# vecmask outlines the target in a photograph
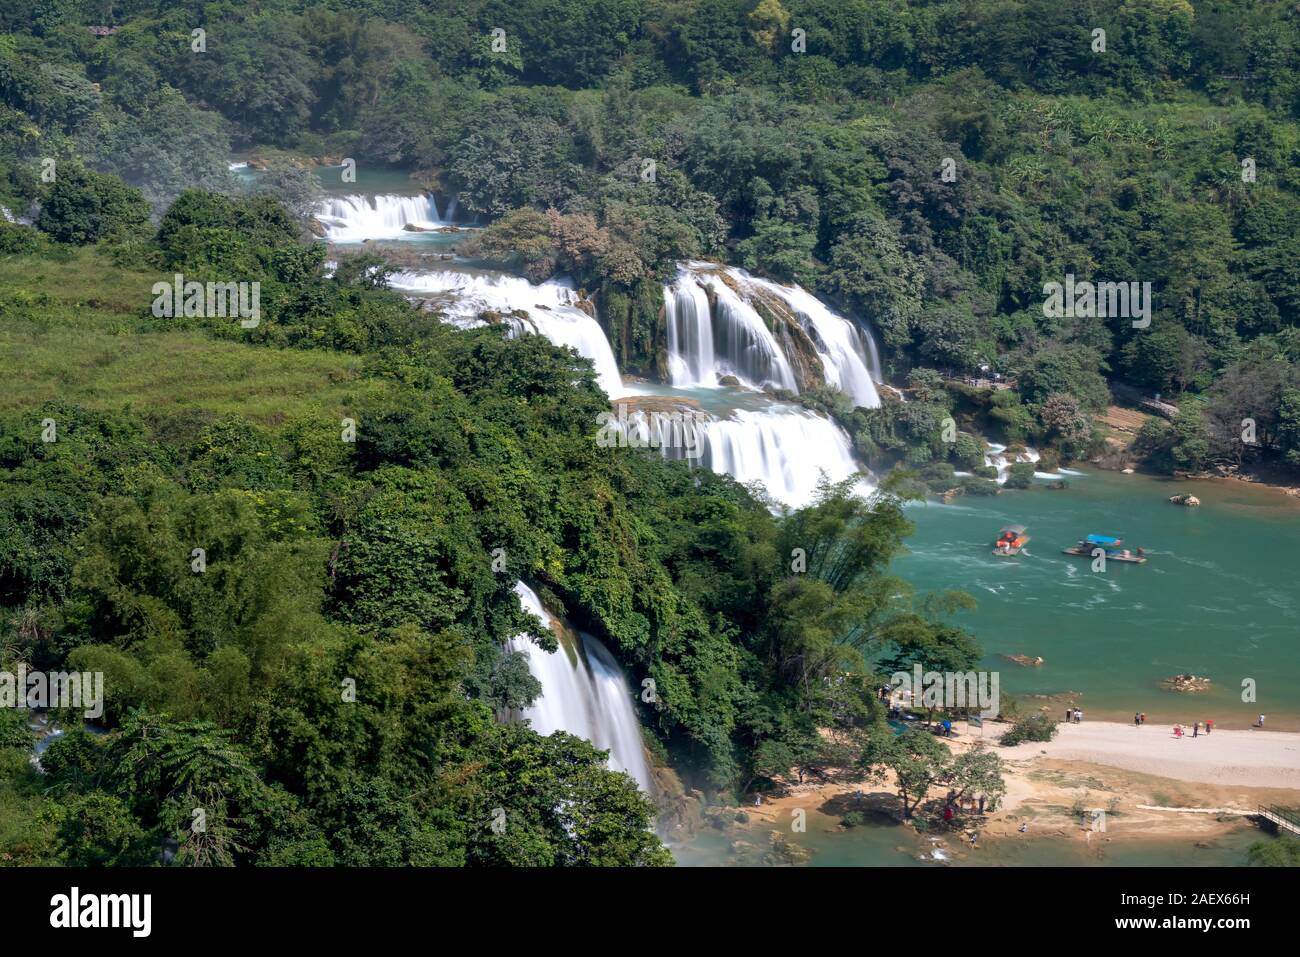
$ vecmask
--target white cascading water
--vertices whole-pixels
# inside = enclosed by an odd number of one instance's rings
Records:
[[[813,501],[822,473],[835,482],[860,473],[848,434],[828,418],[803,409],[774,407],[760,411],[736,410],[727,418],[706,423],[701,427],[703,450],[698,461],[712,471],[729,474],[742,483],[761,482],[770,496],[782,504],[797,508],[808,505]]]
[[[546,652],[524,633],[509,641],[508,649],[525,654],[531,672],[542,686],[541,696],[522,714],[542,736],[561,730],[582,738],[609,752],[609,767],[629,774],[645,794],[653,792],[653,781],[632,700],[632,693],[618,664],[609,651],[594,637],[581,633],[582,649],[566,647],[563,632],[544,608],[538,595],[522,581],[513,586],[523,608],[547,623],[560,645],[554,653]]]
[[[616,362],[603,329],[593,317],[578,307],[579,295],[569,282],[552,280],[536,285],[523,278],[497,273],[479,273],[447,270],[434,272],[400,272],[390,275],[390,285],[396,289],[440,299],[444,315],[460,327],[482,325],[479,314],[484,311],[498,311],[509,322],[514,334],[538,333],[558,345],[571,348],[593,362],[600,386],[611,397],[626,394]],[[518,311],[525,312],[527,319],[506,315]]]
[[[715,387],[722,376],[733,376],[750,388],[774,387],[797,392],[797,383],[792,367],[769,329],[754,307],[722,280],[716,268],[702,270],[689,264],[680,266],[676,281],[664,290],[668,333],[668,358],[673,385]],[[716,314],[711,315],[708,298],[701,286],[707,287],[716,299]]]
[[[604,428],[636,437],[637,446],[656,448],[667,458],[684,460],[733,477],[745,484],[759,482],[779,505],[799,508],[812,503],[822,474],[836,482],[861,473],[848,434],[832,420],[800,407],[774,404],[761,410],[735,409],[722,419],[691,411],[671,417],[655,412],[635,410],[622,421],[613,420]],[[864,494],[871,492],[864,475],[861,488]]]
[[[365,240],[398,239],[410,237],[413,231],[405,229],[408,224],[423,229],[434,229],[446,225],[440,216],[433,196],[427,193],[412,195],[389,194],[367,195],[361,194],[329,197],[317,206],[316,218],[325,229],[325,239],[337,243],[358,243]]]
[[[718,378],[714,355],[711,309],[708,297],[701,285],[693,280],[692,276],[680,267],[677,279],[664,287],[664,303],[667,338],[667,359],[671,384],[680,387],[717,387]]]
[[[1040,454],[1034,449],[1028,448],[1023,452],[1009,456],[1006,453],[1007,446],[996,443],[989,443],[984,458],[984,465],[997,469],[997,484],[1004,484],[1008,478],[1011,466],[1017,462],[1039,462]],[[1054,478],[1060,477],[1053,474],[1035,472],[1035,477]]]
[[[749,281],[785,301],[815,345],[822,364],[827,385],[845,392],[859,407],[876,408],[882,404],[874,384],[881,377],[877,357],[875,369],[868,366],[875,348],[869,353],[863,343],[864,336],[852,322],[832,311],[818,299],[799,286],[787,286],[750,276]]]
[[[798,392],[792,367],[769,329],[743,293],[747,290],[761,291],[784,302],[816,347],[826,383],[846,393],[858,406],[878,407],[881,403],[875,385],[881,375],[877,350],[873,339],[799,286],[788,286],[755,277],[740,268],[693,262],[679,265],[676,278],[664,288],[669,374],[674,387],[717,387],[720,377],[732,375],[749,387],[772,386]],[[710,310],[706,289],[714,294],[717,310]]]

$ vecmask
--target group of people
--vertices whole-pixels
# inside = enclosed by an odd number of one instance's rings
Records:
[[[1203,726],[1206,735],[1210,734],[1214,726],[1214,719],[1208,719],[1203,722],[1197,721],[1193,723],[1191,730],[1191,737],[1198,737]],[[1177,723],[1173,729],[1173,733],[1176,738],[1182,738],[1187,732],[1183,725]],[[1145,724],[1146,716],[1145,712],[1137,712],[1134,716],[1134,725],[1139,726]],[[1263,715],[1259,725],[1262,726]]]
[[[1202,726],[1202,722],[1198,721],[1193,724],[1191,737],[1198,737]],[[1175,725],[1173,731],[1175,737],[1180,738],[1184,736],[1185,731],[1182,725]],[[1211,733],[1214,723],[1212,719],[1209,719],[1204,722],[1204,728],[1207,735]]]
[[[1083,714],[1082,710],[1076,707],[1077,708],[1067,708],[1065,714],[1065,721],[1068,723],[1073,723],[1077,724],[1082,722],[1083,718]]]
[[[952,821],[957,809],[985,814],[986,797],[982,794],[978,796],[964,795],[958,796],[955,791],[950,790],[946,798],[943,819],[946,823]]]
[[[1214,726],[1214,719],[1208,719],[1202,723],[1198,721],[1193,723],[1191,731],[1191,737],[1198,737],[1203,726],[1206,735],[1211,733]],[[1137,712],[1134,716],[1135,727],[1145,724],[1146,716],[1145,712]],[[1175,737],[1180,738],[1186,734],[1186,729],[1180,724],[1176,724],[1173,732]],[[1265,715],[1261,713],[1254,727],[1263,728],[1265,723]],[[1067,721],[1071,720],[1071,712],[1067,709]]]

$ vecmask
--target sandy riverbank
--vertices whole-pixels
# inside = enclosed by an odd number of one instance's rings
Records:
[[[997,753],[1007,761],[1038,757],[1103,765],[1183,781],[1244,787],[1300,789],[1300,734],[1280,731],[1217,729],[1210,735],[1175,737],[1170,726],[1148,723],[1138,728],[1131,723],[1086,722],[1079,724],[1060,724],[1053,742],[1028,742],[1012,748],[997,748]]]
[[[1248,813],[1268,804],[1300,805],[1300,734],[1256,731],[1217,731],[1206,737],[1174,739],[1169,728],[1146,725],[1143,729],[1104,721],[1061,726],[1055,741],[1004,748],[992,744],[1007,726],[987,725],[984,743],[1003,759],[1007,792],[996,810],[982,815],[963,811],[950,826],[938,823],[935,804],[917,814],[928,820],[927,843],[943,850],[949,860],[994,864],[1003,863],[1013,844],[1036,841],[1076,843],[1099,852],[1117,842],[1181,840],[1202,846],[1252,826]],[[832,839],[846,813],[860,812],[869,826],[899,827],[899,845],[913,841],[911,829],[902,826],[892,780],[866,782],[850,772],[803,784],[789,782],[779,793],[766,795],[760,805],[747,803],[723,814],[737,846],[788,847],[787,833],[796,810],[807,812],[809,824]],[[944,741],[957,752],[979,744],[978,731],[958,724],[958,736]],[[1105,810],[1105,830],[1099,830],[1090,812]],[[968,844],[971,834],[979,835],[976,848]],[[929,796],[942,799],[941,789]]]

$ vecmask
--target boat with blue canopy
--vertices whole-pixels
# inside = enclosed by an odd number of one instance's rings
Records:
[[[1108,561],[1124,562],[1141,564],[1147,561],[1143,548],[1138,547],[1135,552],[1123,547],[1122,539],[1118,537],[1098,534],[1089,534],[1074,546],[1063,550],[1064,554],[1093,558],[1099,549]]]

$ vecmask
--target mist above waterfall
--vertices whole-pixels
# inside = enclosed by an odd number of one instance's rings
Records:
[[[525,633],[510,640],[508,649],[525,654],[531,672],[543,687],[540,697],[521,714],[543,736],[562,730],[584,739],[603,750],[608,750],[611,769],[628,773],[645,793],[652,793],[653,781],[633,704],[632,694],[621,668],[606,647],[592,636],[568,630],[545,610],[538,595],[522,581],[513,586],[523,608],[540,618],[557,637],[557,651],[547,652]]]

